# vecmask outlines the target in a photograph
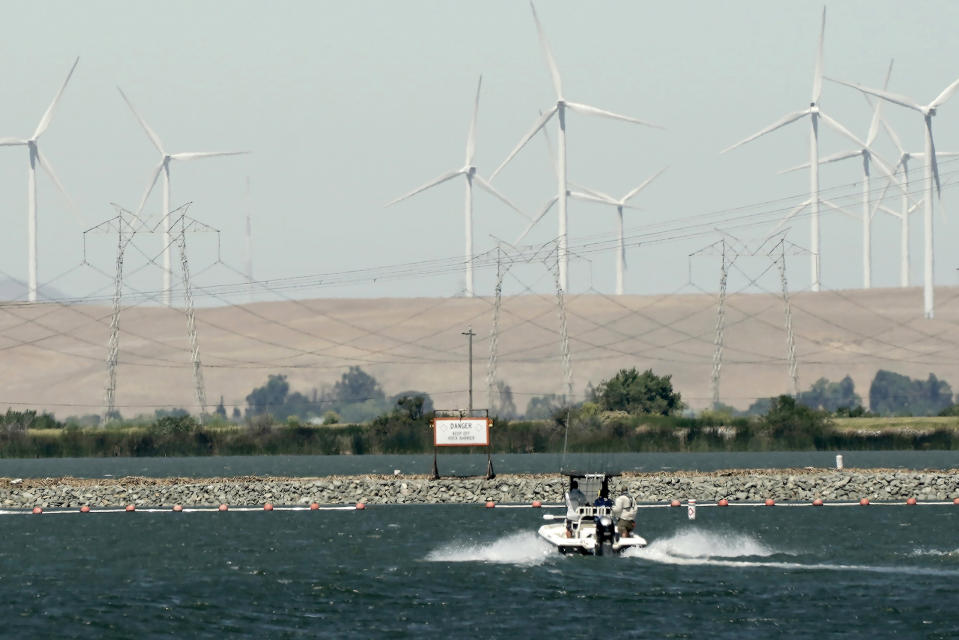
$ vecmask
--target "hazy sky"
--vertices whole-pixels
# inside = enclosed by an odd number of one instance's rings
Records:
[[[121,86],[170,151],[249,150],[251,155],[173,164],[172,203],[195,202],[190,215],[222,230],[222,260],[236,270],[246,265],[245,214],[252,211],[256,279],[274,280],[463,255],[463,180],[455,180],[388,209],[383,204],[445,171],[461,167],[477,79],[483,75],[475,160],[481,174],[488,176],[555,97],[528,4],[520,1],[458,2],[172,2],[161,3],[91,2],[10,3],[6,6],[0,89],[0,137],[29,137],[77,55],[81,61],[40,145],[75,204],[70,208],[45,175],[39,178],[40,278],[71,295],[109,290],[116,239],[102,236],[88,240],[89,267],[81,267],[81,232],[114,215],[111,200],[135,209],[159,156],[116,91]],[[644,211],[627,211],[628,294],[679,291],[689,278],[688,255],[718,239],[718,234],[637,245],[655,225],[727,211],[710,219],[717,229],[741,211],[769,212],[805,199],[809,174],[777,175],[777,171],[807,160],[809,127],[805,120],[722,156],[719,150],[809,103],[821,4],[806,2],[583,2],[542,0],[536,6],[558,63],[567,98],[661,124],[666,131],[568,114],[569,179],[619,197],[665,165],[671,167],[635,201]],[[825,74],[879,87],[891,57],[896,59],[889,89],[928,102],[959,75],[959,4],[947,0],[919,2],[865,1],[829,3],[825,42]],[[615,239],[615,210],[598,205],[569,204],[570,247],[585,255],[570,262],[570,291],[614,289],[614,250],[586,251],[588,243]],[[0,146],[0,208],[4,219],[0,275],[26,280],[26,148]],[[495,185],[532,215],[556,192],[545,143],[537,138],[496,178]],[[822,270],[825,289],[859,287],[861,282],[860,222],[824,212]],[[462,272],[448,270],[431,277],[370,280],[348,286],[305,287],[286,296],[449,296],[463,290]],[[525,227],[518,215],[484,193],[476,193],[474,226],[476,253],[493,248],[492,235],[513,240]],[[957,284],[955,188],[946,186],[936,219],[937,283]],[[874,222],[874,286],[898,285],[898,221],[881,213]],[[826,82],[821,108],[865,138],[871,112],[861,94]],[[208,236],[191,238],[191,268],[202,286],[237,282],[236,273],[215,264],[216,242]],[[822,169],[822,188],[858,210],[861,164],[854,161]],[[938,150],[959,150],[959,98],[952,99],[933,121]],[[922,149],[920,115],[895,106],[884,106],[885,116],[911,150]],[[540,267],[518,269],[507,291],[550,290],[551,280]],[[719,276],[716,258],[694,260],[693,284],[714,290]],[[921,214],[912,217],[912,283],[921,283]],[[808,259],[796,256],[790,260],[790,285],[799,290],[809,285]],[[557,235],[556,215],[548,215],[527,239],[543,244]],[[825,127],[821,133],[822,156],[851,146]],[[809,219],[799,218],[791,225],[790,240],[809,247]],[[160,237],[142,237],[135,246],[150,256],[160,253]],[[138,287],[159,288],[160,272],[144,269]],[[884,132],[875,147],[891,163],[898,159]],[[492,292],[493,273],[477,273],[477,293]],[[959,163],[942,163],[943,182],[955,184]],[[734,230],[742,237],[762,237],[772,224]],[[147,210],[161,208],[158,189]]]

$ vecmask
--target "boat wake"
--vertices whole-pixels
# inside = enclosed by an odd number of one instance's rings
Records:
[[[540,565],[556,553],[553,547],[540,538],[536,533],[523,531],[507,535],[489,542],[456,543],[445,545],[432,551],[426,556],[426,560],[438,562],[481,562],[526,565]]]
[[[770,568],[787,570],[840,571],[860,571],[878,573],[916,575],[959,576],[959,571],[953,570],[922,567],[826,563],[807,563],[796,561],[782,561],[767,559],[773,556],[797,556],[795,552],[774,549],[747,534],[729,532],[723,533],[702,531],[694,529],[653,541],[645,548],[627,550],[623,555],[663,564],[739,568]]]

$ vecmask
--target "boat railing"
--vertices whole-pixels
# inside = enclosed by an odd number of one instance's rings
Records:
[[[579,515],[580,519],[585,518],[592,518],[598,516],[611,515],[611,508],[607,506],[579,506],[576,513]]]

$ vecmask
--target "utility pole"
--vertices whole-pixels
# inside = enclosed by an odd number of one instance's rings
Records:
[[[468,357],[469,361],[468,366],[468,383],[469,395],[468,408],[471,415],[473,408],[473,370],[472,366],[473,342],[473,336],[477,335],[472,330],[471,325],[466,332],[461,332],[461,335],[468,336]]]

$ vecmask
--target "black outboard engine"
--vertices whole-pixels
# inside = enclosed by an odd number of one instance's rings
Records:
[[[605,555],[612,554],[612,547],[615,537],[615,527],[611,517],[608,515],[603,515],[595,517],[595,555]]]

